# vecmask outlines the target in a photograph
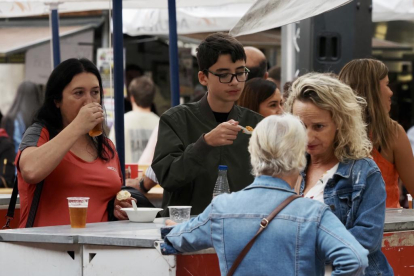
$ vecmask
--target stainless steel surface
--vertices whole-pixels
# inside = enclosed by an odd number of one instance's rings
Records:
[[[387,209],[386,211],[386,215],[384,228],[384,232],[404,231],[413,230],[414,230],[414,209]]]
[[[86,225],[86,228],[80,229],[71,229],[70,225],[32,228],[7,230],[0,231],[0,241],[53,243],[76,244],[86,244],[103,245],[122,246],[143,247],[154,248],[154,241],[160,240],[160,229],[164,224],[164,218],[157,218],[154,223],[136,223],[127,221],[123,221],[99,223],[91,223]]]
[[[10,201],[11,195],[12,194],[0,194],[0,206],[5,205],[7,205],[8,206]],[[19,198],[18,196],[17,200],[17,204],[19,204],[20,203]]]
[[[87,224],[85,229],[71,229],[70,225],[9,230],[0,231],[0,241],[25,242],[56,243],[69,244],[86,244],[99,245],[122,246],[134,247],[153,248],[155,240],[160,240],[160,229],[164,224],[165,218],[158,218],[152,223],[135,223],[127,221],[123,221]],[[414,209],[387,209],[384,232],[403,231],[414,230]]]

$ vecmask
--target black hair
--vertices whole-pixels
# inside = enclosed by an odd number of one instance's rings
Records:
[[[255,78],[246,82],[244,89],[237,103],[237,104],[241,106],[249,109],[258,113],[259,113],[259,107],[261,103],[265,101],[270,97],[276,92],[277,86],[274,82],[260,78]]]
[[[215,33],[206,37],[200,44],[197,49],[197,58],[199,70],[204,72],[217,62],[220,55],[224,55],[229,54],[233,62],[240,60],[246,61],[246,56],[245,52],[241,43],[233,37],[227,34],[223,33]]]
[[[8,112],[4,117],[2,121],[2,126],[13,140],[14,132],[14,123],[17,117],[24,123],[25,129],[31,124],[34,116],[41,105],[43,101],[43,95],[42,91],[38,85],[34,83],[29,81],[25,81],[20,84],[13,102]]]
[[[80,59],[71,58],[60,63],[52,72],[46,85],[45,100],[43,104],[40,108],[33,122],[39,122],[45,125],[45,126],[49,132],[50,139],[56,136],[63,128],[63,122],[61,113],[59,108],[57,108],[56,103],[62,101],[63,93],[64,88],[72,81],[73,77],[81,73],[90,73],[96,76],[98,80],[100,89],[100,103],[102,106],[103,93],[102,80],[98,70],[92,62],[84,58]],[[98,157],[105,161],[114,158],[115,153],[108,140],[104,129],[102,135],[98,136],[94,138],[90,137],[98,153]]]
[[[263,79],[267,71],[267,63],[266,59],[262,59],[264,60],[260,61],[259,65],[254,67],[249,67],[250,72],[249,72],[247,80],[248,80],[259,77]]]
[[[273,66],[273,67],[269,69],[268,73],[268,77],[273,79],[277,81],[280,81],[281,79],[281,67],[279,66]]]
[[[141,75],[145,74],[144,73],[143,69],[139,66],[134,64],[128,64],[127,66],[126,64],[125,71],[125,72],[132,71],[136,71],[140,72]]]
[[[143,108],[147,108],[151,106],[153,102],[155,94],[155,86],[153,82],[149,77],[145,76],[134,78],[130,84],[128,89],[131,95],[134,99],[135,103],[139,106]]]

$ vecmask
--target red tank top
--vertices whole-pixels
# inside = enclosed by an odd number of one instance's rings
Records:
[[[387,196],[386,201],[386,208],[400,208],[399,199],[399,193],[398,180],[399,176],[395,166],[382,156],[378,150],[374,148],[372,154],[374,160],[378,166],[380,170],[385,183],[386,192]]]

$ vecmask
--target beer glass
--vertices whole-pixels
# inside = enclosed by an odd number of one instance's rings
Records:
[[[68,201],[70,218],[71,227],[74,228],[85,228],[86,224],[87,212],[89,197],[67,197]]]
[[[102,123],[98,123],[94,128],[89,131],[89,136],[94,137],[98,136],[102,134]]]

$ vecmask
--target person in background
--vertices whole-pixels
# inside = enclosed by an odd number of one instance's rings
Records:
[[[367,104],[364,108],[364,120],[368,127],[367,132],[374,146],[371,154],[380,169],[386,185],[387,199],[386,204],[387,208],[396,208],[400,207],[399,201],[400,195],[398,184],[398,178],[400,177],[404,185],[410,194],[414,194],[414,158],[410,143],[406,133],[402,126],[390,118],[389,113],[391,109],[391,98],[393,93],[388,86],[389,81],[388,76],[388,69],[385,64],[380,61],[372,59],[357,59],[349,62],[342,69],[339,75],[339,79],[350,86],[357,95],[365,99]]]
[[[31,124],[36,112],[42,104],[43,100],[43,94],[38,85],[34,83],[29,81],[25,81],[20,84],[13,102],[7,114],[3,117],[1,125],[6,131],[9,137],[13,140],[16,154],[22,139],[23,134],[26,130],[27,127]]]
[[[307,165],[301,175],[299,190],[300,195],[325,203],[341,221],[363,247],[369,251],[369,267],[365,270],[365,275],[378,275],[389,276],[393,275],[393,271],[381,249],[385,216],[385,206],[386,198],[385,185],[378,167],[370,157],[372,145],[368,137],[362,115],[362,107],[365,103],[364,99],[355,95],[350,87],[337,79],[326,74],[312,73],[300,77],[294,81],[290,89],[290,95],[286,102],[286,111],[298,116],[306,127],[308,139],[307,150]]]
[[[13,141],[9,137],[7,133],[4,129],[0,128],[0,188],[11,188],[14,186],[15,170],[14,160],[16,156]]]
[[[148,142],[152,132],[158,125],[159,117],[151,111],[151,105],[152,105],[155,93],[155,89],[153,81],[148,76],[142,76],[134,79],[130,84],[128,90],[131,96],[130,100],[132,104],[132,111],[128,112],[124,115],[125,149],[125,163],[138,163],[139,160]],[[113,126],[110,132],[110,139],[115,142],[115,128]]]
[[[248,80],[252,76],[257,75],[261,78],[266,78],[266,68],[267,60],[263,53],[258,49],[254,47],[244,47],[246,58],[253,71],[248,74]],[[151,165],[146,171],[142,179],[138,180],[127,180],[126,185],[136,188],[145,195],[152,188],[157,185],[158,181]],[[262,110],[267,114],[274,112],[283,112],[281,104],[280,91],[278,95],[277,91],[271,94],[264,100],[268,100],[263,106]],[[156,138],[158,134],[158,129],[155,129],[150,139],[149,145],[155,145],[152,147],[146,147],[142,156],[138,162],[140,164],[147,164],[148,160],[152,161],[156,142]],[[193,102],[197,102],[205,95],[205,91],[199,83],[195,88]],[[247,106],[241,105],[258,113],[258,111]],[[253,101],[257,102],[255,97],[253,97]],[[243,97],[244,93],[240,96]]]
[[[87,216],[87,223],[107,221],[111,211],[117,219],[126,219],[126,214],[119,208],[131,206],[132,197],[122,201],[115,200],[114,209],[107,210],[108,204],[122,187],[122,176],[118,156],[113,144],[106,136],[104,131],[100,136],[90,137],[87,133],[98,124],[102,124],[104,120],[103,110],[101,105],[103,93],[101,77],[98,70],[94,64],[87,59],[71,59],[62,62],[52,72],[47,83],[45,99],[36,116],[33,124],[27,129],[21,142],[16,160],[21,210],[20,227],[26,227],[34,195],[40,191],[41,195],[33,227],[70,224],[67,197],[74,197],[85,196],[90,198]]]
[[[173,229],[163,228],[163,235],[170,230],[161,247],[163,253],[191,252],[214,247],[219,260],[221,275],[226,275],[242,249],[257,232],[263,218],[267,216],[286,199],[295,194],[294,187],[300,171],[306,166],[305,151],[307,142],[305,129],[297,118],[289,114],[278,116],[270,116],[262,120],[253,132],[248,148],[251,156],[251,164],[255,178],[254,182],[240,192],[216,196],[203,213],[187,222],[177,225],[167,219],[167,225],[175,225]],[[287,206],[269,223],[238,267],[233,275],[324,275],[324,265],[326,261],[333,263],[334,275],[362,275],[368,264],[368,253],[346,229],[325,204],[305,198],[298,198]]]
[[[248,73],[245,65],[246,57],[243,47],[235,38],[223,33],[215,33],[203,40],[197,49],[197,57],[199,68],[198,77],[200,83],[208,88],[208,93],[198,102],[181,105],[171,108],[161,116],[158,131],[158,139],[155,150],[154,158],[151,166],[164,190],[162,206],[185,205],[192,206],[191,213],[196,215],[202,212],[211,201],[214,186],[218,173],[218,165],[224,164],[228,166],[228,180],[231,191],[241,190],[251,182],[252,178],[250,174],[249,155],[247,148],[249,135],[240,132],[241,128],[237,125],[254,127],[263,117],[255,112],[235,105],[242,92]],[[164,210],[161,216],[168,216],[168,210]]]
[[[132,107],[131,96],[132,96],[129,90],[129,86],[133,79],[144,75],[144,72],[140,66],[133,64],[128,64],[125,69],[125,88],[126,86],[127,95],[124,99],[124,113],[126,113],[132,111]]]
[[[281,87],[281,67],[279,66],[273,66],[273,67],[269,69],[268,74],[268,80],[272,81],[276,83],[277,87]]]
[[[253,78],[246,82],[244,89],[237,103],[240,106],[247,108],[260,114],[264,117],[271,115],[279,115],[283,113],[283,99],[279,90],[274,82],[260,78]]]
[[[249,46],[245,46],[244,49],[246,56],[246,66],[249,70],[248,78],[247,80],[258,77],[261,78],[267,79],[268,75],[267,70],[267,60],[265,56],[262,51],[254,47]]]

